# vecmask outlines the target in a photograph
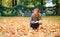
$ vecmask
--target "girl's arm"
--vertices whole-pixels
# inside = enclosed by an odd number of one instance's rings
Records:
[[[35,21],[34,21],[32,16],[31,15],[30,22],[31,23],[35,23]]]
[[[30,19],[30,23],[36,23],[35,19],[34,21],[33,18],[34,14],[32,14]]]

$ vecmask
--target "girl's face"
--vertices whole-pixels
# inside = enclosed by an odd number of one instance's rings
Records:
[[[34,10],[34,13],[38,13],[38,11],[36,10]]]
[[[39,14],[37,13],[42,12],[37,8],[36,7],[33,11],[33,12]]]

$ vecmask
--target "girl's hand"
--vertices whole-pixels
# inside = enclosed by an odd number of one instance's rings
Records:
[[[37,23],[39,23],[39,21],[34,22]]]
[[[39,22],[40,26],[42,23],[41,19]]]

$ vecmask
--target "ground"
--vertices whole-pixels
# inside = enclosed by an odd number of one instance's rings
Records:
[[[39,26],[39,31],[37,32],[32,30],[32,29],[29,24],[30,20],[30,17],[0,17],[0,37],[60,37],[60,16],[45,16],[47,17],[42,17],[42,25]],[[33,32],[30,32],[31,31]]]

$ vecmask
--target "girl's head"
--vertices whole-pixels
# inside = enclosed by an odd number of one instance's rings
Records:
[[[33,17],[35,20],[39,20],[40,14],[41,11],[37,8],[36,7],[33,11],[33,15],[34,13]]]
[[[38,13],[42,11],[39,10],[39,8],[35,8],[33,11],[34,13]]]

